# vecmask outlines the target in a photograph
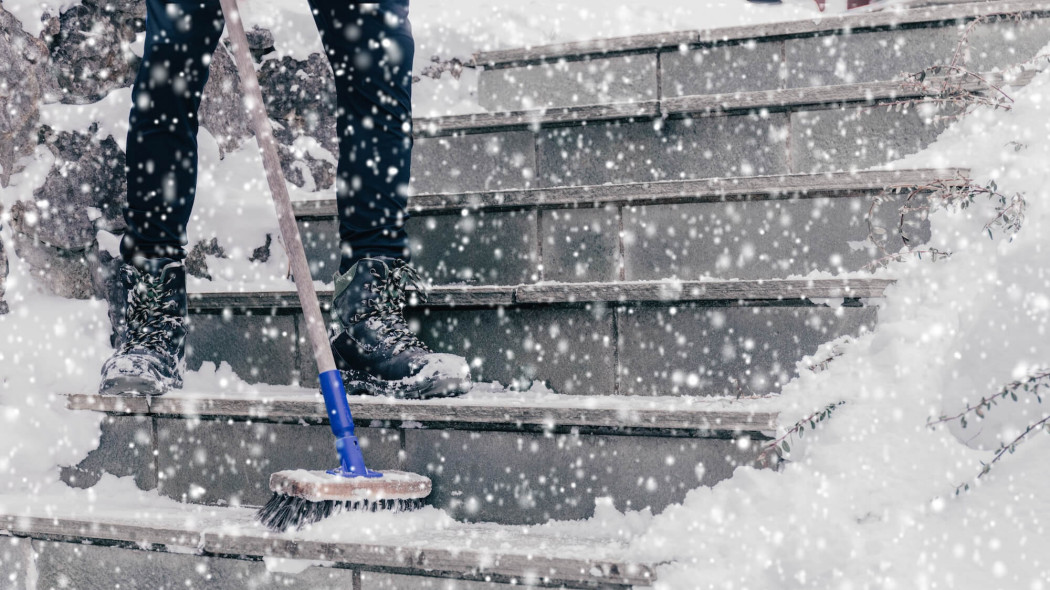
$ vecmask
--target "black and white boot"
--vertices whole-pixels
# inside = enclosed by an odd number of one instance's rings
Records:
[[[353,394],[389,395],[397,398],[420,399],[461,395],[471,388],[469,366],[462,356],[433,352],[409,329],[403,314],[408,288],[414,286],[423,297],[422,281],[416,271],[402,260],[382,258],[367,258],[359,261],[344,274],[336,277],[335,294],[332,310],[331,343],[337,366],[342,372],[347,392]]]
[[[127,263],[120,267],[120,279],[127,293],[123,324],[118,328],[118,343],[116,352],[104,363],[99,393],[105,395],[161,395],[173,388],[181,388],[184,368],[184,344],[186,332],[187,301],[185,287],[185,270],[181,262],[165,258],[146,260],[141,269]]]

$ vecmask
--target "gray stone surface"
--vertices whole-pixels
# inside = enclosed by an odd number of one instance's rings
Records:
[[[684,306],[675,308],[644,307],[619,310],[619,393],[626,395],[749,395],[776,392],[784,382],[796,374],[795,365],[805,355],[812,354],[820,344],[845,334],[857,334],[874,326],[876,318],[876,308],[837,307],[743,307],[711,308]]]
[[[210,361],[218,365],[222,362],[227,362],[241,379],[251,383],[292,384],[295,368],[295,327],[293,316],[260,316],[196,314],[191,319],[186,343],[187,351],[186,358],[188,370],[198,370],[203,362]]]
[[[0,541],[0,584],[3,588],[15,590],[34,589],[31,563],[35,556],[31,540],[23,538],[1,536]]]
[[[338,222],[334,219],[313,219],[309,220],[297,220],[300,235],[313,279],[331,283],[334,276],[338,271],[340,260]]]
[[[610,123],[540,131],[539,139],[539,186],[582,185],[727,176],[769,175],[788,172],[787,146],[786,142],[788,119],[783,113],[761,115],[742,115],[628,123]]]
[[[85,299],[98,295],[92,275],[97,255],[94,248],[83,251],[69,251],[51,246],[44,242],[15,231],[13,236],[14,254],[30,267],[34,280],[49,292],[62,297],[78,299]],[[16,226],[16,210],[18,203],[12,209],[12,226]]]
[[[473,363],[472,376],[475,381],[498,381],[505,384],[541,381],[557,392],[567,394],[606,395],[614,391],[614,355],[612,331],[612,313],[601,305],[587,309],[563,309],[525,308],[498,310],[430,310],[426,313],[417,311],[408,314],[411,323],[420,327],[418,332],[424,341],[437,351],[460,354]]]
[[[409,218],[406,226],[411,248],[413,265],[429,280],[436,284],[459,283],[511,285],[539,280],[539,261],[535,212],[518,210],[505,212],[474,211],[467,215],[415,215]],[[340,262],[338,227],[336,220],[326,219],[298,221],[313,279],[331,282]]]
[[[620,264],[619,239],[619,218],[617,206],[610,205],[602,208],[561,209],[542,211],[542,241],[543,279],[550,281],[614,281],[619,279]]]
[[[815,199],[771,200],[724,203],[702,203],[625,207],[623,211],[626,280],[636,280],[668,278],[693,279],[708,277],[747,279],[785,278],[792,275],[804,275],[814,270],[837,272],[856,270],[885,254],[867,240],[869,233],[868,216],[872,198],[820,198]],[[886,244],[891,252],[897,252],[904,245],[895,229],[899,221],[898,209],[892,202],[875,207],[871,216],[874,225],[888,230]],[[908,223],[908,235],[913,245],[925,242],[929,236],[929,223]]]
[[[511,285],[539,280],[539,263],[536,212],[519,210],[506,212],[473,211],[466,215],[415,216],[409,219],[406,227],[410,240],[413,264],[428,278],[437,284],[462,283]]]
[[[364,571],[361,574],[361,590],[509,590],[513,588],[520,588],[521,584],[507,584],[487,582],[469,581],[453,579],[403,575]]]
[[[680,502],[688,491],[700,485],[711,485],[731,475],[735,465],[751,460],[755,449],[740,451],[734,441],[722,439],[648,438],[613,436],[592,436],[422,430],[407,430],[406,435],[407,469],[431,477],[434,487],[428,502],[465,521],[490,521],[505,524],[543,523],[550,519],[579,519],[593,516],[596,497],[612,497],[616,508],[638,510],[649,507],[658,512],[672,502]]]
[[[559,61],[555,63],[496,70],[483,70],[479,76],[478,96],[481,106],[490,111],[508,111],[651,100],[657,99],[656,54],[644,54],[590,59],[583,61]]]
[[[135,16],[120,12],[108,12],[98,7],[85,4],[62,11],[50,43],[51,67],[62,91],[61,101],[70,104],[88,104],[102,99],[109,91],[130,85],[133,81],[141,59],[131,51],[130,46],[135,40]]]
[[[797,173],[815,173],[864,169],[890,162],[920,151],[933,142],[949,123],[942,119],[935,119],[914,108],[900,112],[881,107],[797,111],[791,114],[791,171]]]
[[[771,90],[782,87],[781,76],[783,43],[779,41],[763,41],[690,48],[662,53],[660,58],[662,93],[663,97]]]
[[[0,187],[6,187],[15,169],[17,160],[32,153],[36,145],[35,128],[39,119],[39,103],[54,100],[55,82],[48,69],[48,47],[41,39],[32,37],[25,32],[15,16],[0,6],[0,99],[0,103],[6,107],[0,110]]]
[[[970,37],[966,53],[968,68],[974,71],[984,72],[1004,68],[1035,57],[1050,41],[1050,17],[1017,21],[1009,18],[980,24],[975,28]]]
[[[96,140],[97,123],[93,123],[85,132],[54,132],[45,126],[41,131],[42,144],[54,155],[55,159],[42,186],[33,191],[33,198],[18,201],[12,209],[12,225],[16,231],[64,250],[83,250],[93,245],[98,229],[118,230],[123,228],[122,207],[126,200],[125,156],[111,134],[101,141]]]
[[[785,40],[787,72],[786,84],[788,88],[859,83],[897,79],[901,74],[917,72],[928,66],[950,61],[958,42],[961,29],[954,27],[941,27],[867,32],[839,35],[826,35]]]
[[[106,473],[120,477],[133,476],[138,487],[145,490],[157,488],[157,477],[154,460],[153,429],[152,419],[145,416],[116,416],[106,415],[101,424],[102,431],[98,447],[93,450],[77,465],[63,467],[61,473],[63,481],[72,487],[83,488],[90,488]]]
[[[112,589],[191,590],[272,590],[292,588],[308,588],[312,590],[352,590],[354,574],[352,570],[312,566],[297,574],[269,572],[263,562],[198,556],[194,555],[54,542],[35,541],[34,545],[39,552],[37,566],[39,574],[38,589],[58,590],[63,589],[91,590]]]
[[[231,422],[220,420],[190,420],[157,418],[157,429],[159,490],[161,494],[183,501],[222,505],[262,505],[272,496],[268,486],[270,473],[287,469],[325,470],[337,466],[337,457],[329,425],[313,425]],[[400,441],[398,431],[373,428],[358,428],[357,434],[370,469],[399,468]]]
[[[243,92],[234,62],[225,46],[221,44],[216,47],[209,68],[209,77],[202,93],[198,116],[200,126],[209,131],[215,138],[219,146],[221,157],[227,152],[236,150],[245,139],[251,138],[254,134],[249,117],[243,103]]]
[[[529,188],[533,185],[536,172],[536,159],[534,138],[532,132],[523,131],[518,132],[425,138],[417,138],[414,143],[412,169],[412,189],[416,194],[429,193],[453,193],[473,191],[491,191],[514,188]]]

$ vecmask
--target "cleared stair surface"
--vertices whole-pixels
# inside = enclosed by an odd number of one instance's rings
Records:
[[[274,535],[253,522],[253,510],[238,508],[207,508],[148,506],[98,508],[90,517],[79,513],[71,506],[30,506],[0,514],[0,527],[6,535],[33,539],[33,544],[16,549],[35,552],[35,561],[61,562],[63,557],[76,553],[79,569],[67,570],[65,583],[105,579],[129,585],[130,579],[151,576],[142,570],[114,569],[114,565],[142,558],[129,552],[157,552],[171,555],[167,560],[156,559],[153,567],[194,587],[236,588],[236,579],[214,579],[209,585],[204,575],[208,569],[231,569],[231,564],[201,563],[201,559],[240,561],[232,565],[242,576],[253,577],[246,570],[265,570],[259,560],[295,560],[309,567],[312,560],[318,565],[292,579],[313,588],[377,589],[422,587],[397,584],[401,575],[488,582],[500,585],[578,588],[648,586],[655,580],[655,564],[632,561],[616,539],[577,538],[540,529],[458,524],[448,528],[422,527],[409,533],[373,526],[325,533]],[[44,569],[44,583],[58,573]],[[364,525],[369,526],[368,515],[361,515]]]
[[[873,247],[854,247],[868,239],[867,219],[889,229],[899,223],[898,202],[891,192],[938,183],[958,185],[969,172],[961,169],[927,169],[745,177],[726,177],[676,181],[422,195],[410,197],[408,229],[415,263],[433,283],[510,284],[544,281],[577,282],[653,280],[667,278],[771,279],[820,271],[839,273],[860,269],[884,254]],[[295,209],[315,280],[330,281],[337,265],[338,239],[334,200],[298,202]],[[908,230],[915,243],[928,239],[928,223],[909,220]],[[886,245],[893,252],[905,244],[895,236]],[[876,196],[884,202],[868,211]]]
[[[649,436],[730,436],[746,433],[754,435],[775,430],[777,413],[745,400],[680,397],[566,396],[500,391],[488,384],[479,384],[477,389],[491,388],[490,392],[480,395],[473,393],[458,398],[418,401],[351,396],[349,404],[356,423],[364,427],[382,425],[403,428],[442,428],[475,430],[487,428],[510,431],[579,432],[643,433]],[[281,423],[290,422],[327,423],[324,403],[317,391],[303,389],[277,390],[264,392],[220,394],[176,392],[158,398],[100,396],[92,394],[69,394],[67,404],[70,409],[99,411],[117,415],[226,419]]]
[[[462,520],[534,525],[551,519],[589,518],[598,498],[607,497],[619,509],[660,509],[683,498],[697,483],[710,485],[729,476],[737,465],[753,465],[760,448],[777,429],[776,398],[716,399],[697,397],[569,396],[537,391],[514,392],[492,384],[477,384],[473,392],[457,399],[416,401],[350,396],[350,404],[363,448],[372,469],[398,469],[427,474],[435,485],[428,503]],[[193,376],[182,390],[155,399],[72,394],[67,397],[70,409],[106,412],[100,446],[78,465],[65,469],[62,478],[75,487],[91,487],[106,473],[135,476],[138,486],[181,501],[217,505],[262,505],[271,494],[266,486],[270,473],[286,469],[325,469],[331,467],[331,438],[322,401],[314,390],[286,387],[202,384]]]

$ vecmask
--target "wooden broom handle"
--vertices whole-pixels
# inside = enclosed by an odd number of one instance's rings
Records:
[[[225,19],[228,34],[233,46],[233,54],[251,117],[256,137],[262,156],[267,179],[273,198],[280,228],[306,322],[308,336],[313,350],[319,374],[332,371],[336,368],[319,303],[298,229],[292,209],[275,142],[256,73],[249,53],[248,44],[235,0],[220,0]]]

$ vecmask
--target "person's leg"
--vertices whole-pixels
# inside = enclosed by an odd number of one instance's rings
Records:
[[[408,0],[385,0],[373,5],[351,5],[341,0],[309,0],[335,77],[338,105],[339,160],[337,186],[342,261],[334,284],[332,350],[349,392],[417,398],[457,395],[470,389],[469,367],[462,357],[433,353],[409,328],[402,313],[409,285],[421,283],[418,275],[408,264],[410,255],[405,228],[412,145],[411,78],[414,44],[408,17]]]
[[[348,4],[345,0],[310,0],[315,21],[334,72],[338,103],[337,126],[339,137],[339,157],[337,175],[337,199],[339,214],[341,250],[340,274],[346,273],[358,260],[370,257],[409,261],[410,256],[405,224],[408,217],[407,194],[411,172],[412,125],[411,108],[411,85],[414,44],[408,16],[408,0],[383,0],[377,4],[363,5]]]
[[[179,260],[185,259],[186,230],[196,192],[198,111],[202,92],[208,78],[211,56],[219,41],[224,24],[220,3],[216,0],[147,0],[146,38],[143,58],[133,87],[127,148],[127,170],[128,202],[123,214],[128,227],[120,246],[124,261],[131,263],[136,257],[145,259],[164,258]]]
[[[120,246],[124,262],[118,276],[127,295],[118,314],[124,320],[118,328],[118,348],[102,367],[101,394],[159,395],[182,385],[187,308],[183,261],[186,230],[196,189],[198,112],[202,91],[208,78],[209,64],[224,24],[218,0],[175,1],[147,0],[145,51],[132,92],[133,101],[127,145],[128,203],[123,213],[128,227]]]

